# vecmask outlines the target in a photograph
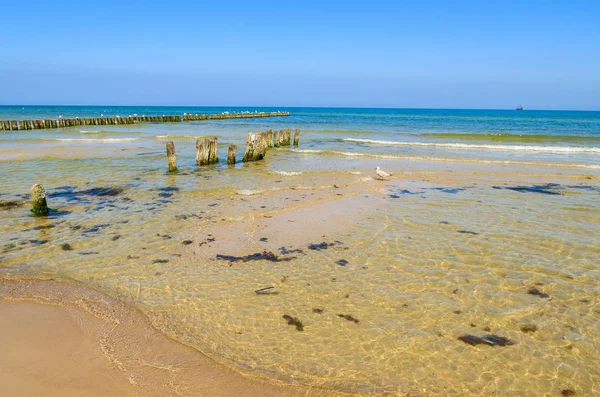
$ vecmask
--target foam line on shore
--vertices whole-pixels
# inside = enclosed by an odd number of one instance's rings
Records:
[[[487,164],[512,165],[542,166],[549,167],[576,168],[596,170],[600,170],[600,165],[586,164],[547,163],[505,160],[463,159],[416,156],[404,156],[380,154],[375,154],[360,152],[345,152],[316,149],[289,149],[293,152],[305,154],[313,154],[334,155],[350,157],[360,157],[387,160],[423,161],[440,162],[453,162],[464,163]]]
[[[369,144],[393,146],[407,146],[432,147],[456,149],[480,149],[485,150],[508,151],[544,152],[557,153],[587,153],[600,154],[600,147],[551,146],[523,145],[504,145],[482,144],[450,143],[416,142],[388,141],[384,140],[375,140],[356,138],[343,138],[342,141]]]

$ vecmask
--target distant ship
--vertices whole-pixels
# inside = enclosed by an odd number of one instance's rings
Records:
[[[522,105],[518,105],[516,108],[516,110],[522,111],[523,110],[523,106]]]

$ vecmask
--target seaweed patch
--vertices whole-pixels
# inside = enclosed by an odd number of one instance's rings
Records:
[[[287,321],[288,325],[294,325],[298,331],[303,331],[303,323],[299,319],[286,314],[287,315],[283,315],[283,318]]]
[[[328,247],[334,246],[340,244],[344,244],[339,241],[336,241],[332,243],[328,243],[324,241],[320,243],[313,243],[309,244],[308,248],[312,250],[316,250],[318,251],[328,249]]]
[[[347,315],[341,314],[337,314],[338,317],[345,319],[348,321],[354,322],[354,323],[358,324],[359,322],[360,321],[356,318],[350,315],[346,314]]]
[[[283,258],[278,256],[270,251],[264,251],[260,253],[256,253],[244,256],[236,256],[217,254],[216,259],[219,260],[223,260],[231,262],[245,262],[261,260],[265,260],[273,262],[278,262],[291,261],[297,257],[289,257]]]
[[[8,210],[16,208],[22,206],[26,202],[22,201],[8,201],[0,200],[0,210]]]
[[[497,186],[493,186],[494,189],[501,189],[514,191],[524,193],[537,193],[551,195],[561,195],[562,193],[556,190],[562,189],[559,184],[551,183],[543,185],[521,186],[509,186],[505,187]]]

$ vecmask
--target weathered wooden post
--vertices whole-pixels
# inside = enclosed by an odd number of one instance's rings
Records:
[[[167,154],[168,162],[168,168],[169,172],[173,172],[177,171],[176,161],[175,148],[173,141],[168,141],[166,145]]]
[[[14,131],[18,130],[18,125],[16,120],[12,120],[11,123],[11,129]]]
[[[32,208],[31,210],[34,215],[39,216],[43,216],[49,214],[46,198],[46,194],[44,186],[41,184],[34,184],[31,188],[31,192]]]
[[[296,129],[294,135],[294,146],[296,146],[296,148],[299,144],[300,133],[300,129]]]
[[[254,149],[255,143],[254,145],[255,136],[253,133],[249,132],[247,138],[247,146],[242,161],[245,162],[252,161],[254,154]]]
[[[217,152],[218,146],[218,137],[205,137],[196,141],[196,163],[200,166],[212,164],[218,162]]]
[[[3,123],[4,127],[4,131],[5,130],[9,131],[10,129],[10,125],[9,121],[5,120]]]
[[[230,165],[234,165],[236,162],[236,152],[237,146],[235,145],[229,145],[228,152],[228,164]]]

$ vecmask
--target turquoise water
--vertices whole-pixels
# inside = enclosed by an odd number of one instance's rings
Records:
[[[27,131],[0,134],[0,142],[7,148],[12,141],[58,140],[75,144],[82,142],[134,144],[141,140],[163,139],[190,140],[199,134],[213,134],[220,137],[220,142],[243,144],[248,131],[259,131],[267,129],[298,128],[304,131],[303,148],[327,155],[410,156],[430,159],[470,159],[488,161],[530,161],[563,163],[593,169],[600,167],[600,111],[554,111],[397,109],[294,108],[189,107],[142,107],[78,106],[0,106],[0,119],[19,119],[84,117],[179,114],[188,113],[212,113],[248,111],[290,111],[291,117],[187,122],[176,124],[144,124],[144,128],[137,126],[97,126],[77,127],[61,130]]]

